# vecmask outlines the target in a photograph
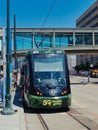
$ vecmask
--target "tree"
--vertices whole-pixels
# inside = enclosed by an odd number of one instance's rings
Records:
[[[80,65],[76,65],[75,68],[75,69],[78,74],[81,69],[81,66]]]

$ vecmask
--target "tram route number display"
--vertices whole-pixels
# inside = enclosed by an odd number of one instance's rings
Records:
[[[62,100],[43,100],[43,106],[51,106],[62,105]]]

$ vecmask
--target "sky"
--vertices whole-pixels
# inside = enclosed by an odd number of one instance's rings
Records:
[[[10,26],[13,27],[14,15],[16,15],[16,27],[34,28],[75,28],[76,26],[76,19],[88,9],[96,0],[10,0]],[[6,1],[8,0],[0,0],[0,27],[6,27]],[[54,1],[54,6],[52,6],[52,5]]]

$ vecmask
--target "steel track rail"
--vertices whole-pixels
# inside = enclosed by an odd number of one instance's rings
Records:
[[[45,121],[41,115],[42,114],[37,114],[38,118],[40,121],[44,129],[45,130],[49,130],[49,129]]]
[[[71,110],[66,113],[79,123],[83,126],[88,130],[98,130],[98,124],[92,120],[84,116],[73,108],[71,108],[69,109]]]

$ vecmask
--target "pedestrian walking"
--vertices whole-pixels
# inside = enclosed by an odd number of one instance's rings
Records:
[[[17,85],[17,73],[14,69],[12,76],[12,91],[14,91],[16,89]]]

